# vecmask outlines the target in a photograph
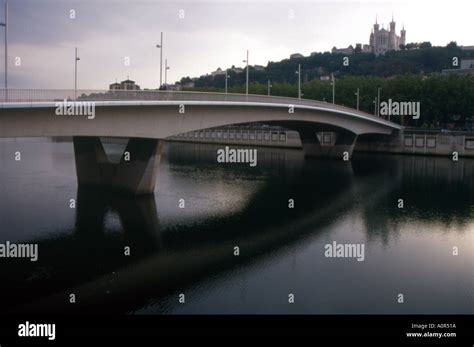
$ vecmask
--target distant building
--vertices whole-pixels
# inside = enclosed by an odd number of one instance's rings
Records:
[[[463,50],[474,50],[474,46],[461,46],[459,47]]]
[[[392,15],[392,20],[389,24],[389,29],[381,28],[381,30],[377,21],[377,17],[369,38],[369,44],[363,44],[357,43],[355,50],[352,45],[346,48],[340,48],[332,47],[332,54],[351,54],[355,52],[370,53],[374,53],[376,56],[385,54],[387,51],[400,50],[400,46],[406,44],[406,31],[404,26],[400,32],[400,37],[396,33],[396,25]]]
[[[474,59],[471,59],[467,60],[461,60],[460,69],[473,69],[474,67]]]
[[[221,75],[225,75],[226,71],[221,69],[220,67],[215,71],[211,72],[211,75],[214,76]]]
[[[109,90],[140,90],[140,86],[135,83],[136,82],[129,79],[128,79],[118,83],[116,82],[109,85]]]
[[[122,88],[121,89],[121,84],[116,82],[109,85],[109,90],[121,90]]]
[[[299,53],[295,53],[290,55],[290,59],[296,59],[303,58],[305,57],[301,54]]]
[[[404,25],[400,33],[400,37],[396,33],[396,25],[392,15],[392,20],[389,24],[389,30],[386,30],[382,25],[382,29],[379,28],[379,24],[377,22],[377,17],[370,36],[369,41],[369,45],[372,52],[376,55],[382,55],[389,51],[396,50],[400,50],[400,45],[406,45],[406,31]]]
[[[264,71],[265,67],[261,65],[254,65],[254,70],[257,71]]]
[[[333,47],[331,52],[334,54],[350,54],[354,53],[354,49],[352,45],[348,46],[350,47],[344,48],[339,49],[335,47]]]
[[[446,75],[451,74],[470,75],[474,75],[474,59],[470,59],[466,60],[461,60],[459,68],[451,69],[446,69],[442,70],[442,74]]]
[[[356,43],[355,53],[356,52],[367,53],[371,53],[372,51],[370,45],[366,44],[362,45],[361,43]]]

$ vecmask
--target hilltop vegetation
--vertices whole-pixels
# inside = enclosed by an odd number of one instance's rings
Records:
[[[301,63],[303,98],[332,102],[332,86],[330,81],[321,81],[319,77],[332,72],[336,75],[336,90],[335,103],[356,108],[356,99],[355,92],[360,88],[360,109],[373,114],[375,105],[374,100],[377,95],[377,88],[381,87],[381,100],[412,101],[421,102],[421,118],[416,120],[406,117],[391,120],[405,125],[437,128],[449,125],[458,128],[463,128],[474,121],[474,76],[464,75],[440,75],[441,70],[452,68],[453,56],[460,59],[474,58],[474,51],[461,50],[454,42],[445,47],[431,47],[425,43],[424,48],[387,52],[384,56],[376,57],[372,54],[360,53],[349,55],[350,63],[348,67],[342,66],[343,54],[320,53],[310,57],[287,60],[276,63],[269,63],[263,72],[250,69],[250,80],[249,93],[266,95],[268,78],[272,82],[271,95],[297,97],[297,66]],[[223,92],[224,75],[204,76],[196,80],[193,90]],[[237,73],[229,71],[229,93],[245,93],[245,73]]]
[[[419,44],[408,44],[409,49],[388,52],[384,55],[377,57],[371,53],[355,53],[350,55],[326,53],[317,53],[309,57],[288,59],[278,62],[271,62],[260,72],[251,66],[249,72],[251,81],[263,84],[270,80],[271,82],[296,83],[298,78],[295,72],[301,63],[302,81],[307,82],[333,73],[337,76],[371,76],[388,77],[403,74],[425,74],[438,73],[445,69],[453,68],[452,63],[454,56],[460,59],[474,59],[474,51],[463,50],[453,42],[444,47],[431,47],[430,42]],[[204,75],[194,81],[196,87],[210,87],[223,88],[225,75]],[[245,83],[245,72],[239,73],[229,70],[228,86],[240,85]],[[346,55],[349,59],[349,66],[343,66],[343,59]],[[188,76],[180,80],[181,83],[192,81]]]
[[[381,100],[411,101],[420,102],[421,106],[421,117],[417,120],[407,117],[403,121],[403,125],[436,128],[440,128],[450,124],[462,129],[466,123],[474,121],[474,76],[464,75],[443,75],[437,74],[429,76],[410,74],[405,74],[386,79],[381,77],[367,76],[346,76],[336,79],[335,103],[356,108],[356,92],[358,87],[360,94],[360,109],[373,114],[375,105],[374,100],[377,95],[377,88],[381,87]],[[303,98],[332,102],[332,85],[326,81],[314,80],[302,84]],[[272,83],[271,95],[297,97],[297,85],[293,83]],[[249,85],[249,93],[267,95],[267,85],[254,82]],[[229,87],[229,93],[245,93],[245,85]],[[192,89],[204,91],[222,92],[222,88],[206,87]],[[402,124],[402,119],[393,116],[392,121]]]

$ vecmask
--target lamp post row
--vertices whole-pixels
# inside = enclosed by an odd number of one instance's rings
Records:
[[[4,27],[5,41],[5,67],[4,82],[5,96],[5,100],[7,100],[8,81],[8,1],[5,1],[4,22],[0,22],[0,26]],[[160,88],[162,85],[162,72],[163,68],[162,64],[163,50],[163,32],[161,32],[160,39],[160,43],[155,46],[160,49]],[[249,49],[246,53],[246,59],[242,62],[246,62],[246,96],[249,92]],[[77,97],[77,63],[80,59],[78,56],[78,50],[75,46],[75,75],[74,82],[75,100]],[[298,97],[300,100],[302,96],[301,89],[301,65],[298,63],[298,71],[295,72],[298,76]],[[381,88],[377,88],[377,96],[374,103],[376,108],[375,115],[379,117],[380,95]],[[332,94],[332,103],[335,104],[335,81],[334,74],[331,74]],[[225,93],[228,94],[228,80],[229,78],[228,71],[226,68],[225,75]],[[167,59],[165,59],[165,86],[167,83],[167,72],[170,68],[167,63]],[[360,92],[358,87],[355,94],[357,97],[357,110],[359,110],[359,106]],[[270,95],[272,85],[268,79],[267,88],[267,93],[269,97]]]

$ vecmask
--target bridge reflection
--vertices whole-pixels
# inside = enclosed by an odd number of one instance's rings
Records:
[[[443,158],[416,158],[392,156],[370,156],[370,160],[360,156],[351,163],[301,160],[299,151],[267,149],[266,158],[259,162],[259,168],[268,178],[260,188],[254,191],[250,200],[234,213],[210,218],[162,230],[154,197],[130,198],[103,192],[78,190],[75,230],[60,230],[54,238],[39,240],[40,257],[38,263],[33,264],[11,260],[0,267],[2,282],[9,284],[1,288],[0,300],[6,312],[73,312],[116,313],[133,312],[164,297],[185,291],[200,281],[218,274],[230,272],[266,259],[272,259],[310,238],[323,235],[327,227],[354,209],[360,209],[365,222],[368,242],[379,237],[390,243],[390,236],[400,232],[400,223],[407,218],[418,218],[425,206],[436,209],[436,204],[428,197],[436,193],[437,201],[451,201],[450,196],[455,193],[459,202],[443,205],[439,215],[426,212],[424,218],[449,224],[473,218],[473,176],[474,161],[465,160],[461,171],[455,171],[446,178],[438,177],[436,173],[450,168],[450,161]],[[166,152],[166,158],[171,166],[188,165],[197,155],[203,166],[199,170],[215,170],[215,146],[193,146],[193,152],[186,151],[180,146],[172,146]],[[113,211],[119,217],[121,227],[111,227],[107,225]],[[434,179],[441,188],[435,192],[428,191],[429,186],[422,183]],[[399,196],[405,197],[405,209],[393,213]],[[69,293],[76,293],[77,302],[74,306],[67,302]],[[229,166],[225,169],[244,175],[243,167]],[[419,159],[425,160],[426,171],[417,169]],[[288,209],[288,198],[295,198],[295,209]],[[131,246],[131,256],[124,256],[124,246]],[[237,244],[240,248],[240,256],[235,258],[233,251]]]

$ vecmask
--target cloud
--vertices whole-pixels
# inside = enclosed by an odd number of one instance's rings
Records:
[[[465,45],[471,44],[470,14],[474,8],[471,2],[452,0],[447,7],[444,2],[420,0],[394,3],[389,1],[220,1],[164,1],[142,0],[129,1],[105,0],[17,0],[10,1],[9,22],[9,45],[10,85],[20,88],[69,88],[73,87],[74,47],[79,48],[79,86],[85,88],[107,88],[108,84],[129,76],[144,87],[156,88],[159,78],[159,50],[155,47],[163,30],[165,37],[163,55],[170,61],[169,81],[179,80],[182,76],[197,76],[210,72],[218,67],[242,66],[246,48],[250,50],[250,63],[262,65],[283,59],[296,52],[307,55],[314,51],[328,51],[334,46],[343,47],[357,43],[367,43],[376,13],[380,23],[387,24],[394,12],[398,31],[405,22],[408,41],[431,41],[435,44],[443,45],[452,40]],[[22,66],[13,67],[14,57],[22,57]],[[123,63],[125,57],[130,57],[131,64],[128,68]],[[70,10],[75,10],[76,19],[70,19]]]

